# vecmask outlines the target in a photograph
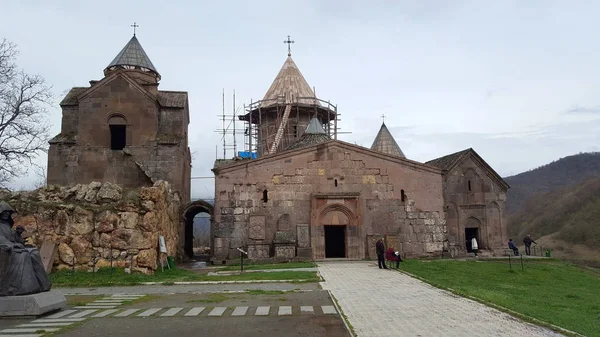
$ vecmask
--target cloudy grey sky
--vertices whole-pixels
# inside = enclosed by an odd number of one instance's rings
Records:
[[[231,110],[231,92],[236,89],[238,105],[262,98],[286,58],[286,47],[282,42],[289,33],[294,41],[292,57],[320,98],[336,103],[341,114],[343,131],[352,131],[340,139],[369,147],[381,124],[380,114],[386,114],[386,123],[407,156],[419,162],[472,147],[503,176],[513,175],[574,153],[600,150],[600,43],[596,35],[600,28],[600,3],[593,1],[416,1],[318,1],[147,1],[1,0],[0,35],[18,44],[20,50],[19,65],[29,71],[43,75],[52,86],[57,98],[50,117],[54,134],[59,133],[61,113],[58,104],[64,91],[73,86],[86,86],[89,80],[101,78],[103,70],[131,37],[131,22],[139,22],[138,38],[162,76],[160,89],[189,91],[190,105],[190,148],[197,153],[193,165],[193,176],[210,176],[216,145],[222,157],[220,136],[214,132],[221,124],[217,116],[222,111],[221,94],[225,88],[227,109]],[[197,180],[192,183],[192,194],[197,197],[213,196],[214,188],[212,180]],[[34,175],[14,181],[14,188],[31,186]]]

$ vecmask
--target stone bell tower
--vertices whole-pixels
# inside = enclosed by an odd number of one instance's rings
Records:
[[[126,188],[149,186],[160,179],[170,183],[173,189],[179,192],[184,203],[190,200],[190,187],[191,159],[188,143],[189,107],[187,92],[158,90],[161,76],[141,45],[135,34],[104,70],[104,78],[90,81],[90,87],[73,87],[60,103],[62,110],[62,123],[60,133],[50,140],[48,159],[48,184],[62,185],[87,184],[94,181],[114,183]]]
[[[328,101],[317,98],[314,91],[307,82],[292,58],[289,44],[294,42],[289,39],[283,43],[288,43],[288,55],[282,67],[264,96],[262,100],[250,103],[246,108],[246,114],[237,117],[245,123],[245,134],[247,146],[251,152],[255,152],[258,157],[282,151],[298,140],[306,130],[312,118],[316,118],[323,126],[327,134],[333,139],[337,139],[337,107]]]

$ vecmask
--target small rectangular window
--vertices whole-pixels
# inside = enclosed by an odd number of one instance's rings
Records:
[[[122,150],[126,145],[126,125],[110,125],[110,142],[111,150]]]

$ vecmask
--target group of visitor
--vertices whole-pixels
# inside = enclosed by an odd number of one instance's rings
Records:
[[[531,245],[534,244],[538,244],[530,237],[532,236],[528,235],[524,238],[523,242],[525,245],[525,252],[527,256],[531,255]],[[508,245],[509,247],[513,252],[515,256],[519,256],[519,250],[511,239],[509,239]]]

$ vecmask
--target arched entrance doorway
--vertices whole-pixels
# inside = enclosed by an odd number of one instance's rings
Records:
[[[347,250],[346,247],[346,235],[347,227],[349,224],[349,219],[344,213],[339,210],[334,209],[327,212],[321,219],[321,225],[323,225],[325,245],[325,258],[345,258]]]
[[[467,253],[472,253],[471,241],[474,237],[477,241],[479,249],[482,249],[484,245],[482,238],[483,236],[481,232],[481,222],[477,218],[471,217],[466,220],[466,223],[464,229],[465,246]]]
[[[184,228],[183,233],[183,238],[184,252],[187,257],[191,258],[196,257],[195,248],[200,249],[204,247],[210,247],[211,239],[211,226],[213,211],[213,205],[204,200],[196,200],[186,206],[183,211]]]
[[[340,203],[332,203],[326,205],[315,213],[313,225],[311,225],[311,239],[313,246],[313,258],[317,260],[329,258],[339,258],[360,259],[365,256],[361,252],[360,238],[361,233],[360,226],[354,213],[346,206]]]

